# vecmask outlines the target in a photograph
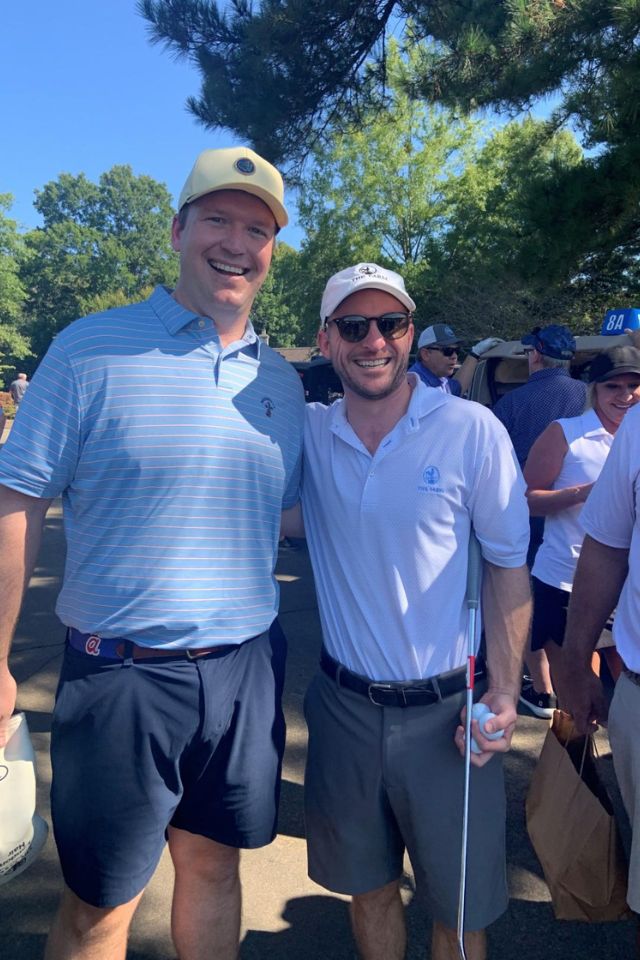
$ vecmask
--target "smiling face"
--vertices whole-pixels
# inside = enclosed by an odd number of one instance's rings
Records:
[[[376,322],[371,321],[367,335],[361,342],[351,343],[342,340],[335,324],[330,322],[318,335],[318,344],[323,355],[331,360],[345,390],[365,399],[381,399],[393,393],[405,384],[409,353],[413,338],[413,324],[409,324],[407,331],[400,339],[386,340],[380,335]],[[351,315],[368,317],[397,312],[407,313],[407,308],[391,294],[375,289],[365,289],[352,294],[343,300],[331,315],[330,320]]]
[[[205,195],[189,205],[183,225],[175,217],[172,230],[172,246],[180,255],[180,276],[174,292],[175,299],[188,310],[213,319],[224,343],[242,336],[254,299],[268,272],[274,246],[276,226],[272,213],[262,200],[243,191],[223,190]]]
[[[640,401],[640,375],[632,373],[618,375],[604,382],[595,384],[594,408],[604,426],[610,432],[615,433],[628,409]]]

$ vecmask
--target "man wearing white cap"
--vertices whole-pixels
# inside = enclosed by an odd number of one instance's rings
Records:
[[[418,358],[409,371],[417,373],[427,386],[434,387],[457,396],[465,395],[471,383],[478,361],[483,354],[501,341],[498,337],[485,338],[473,347],[456,373],[460,340],[449,325],[440,323],[429,326],[421,332],[418,341]]]
[[[359,264],[333,276],[326,285],[321,308],[320,350],[331,360],[344,385],[344,398],[329,406],[307,405],[302,506],[316,582],[324,643],[320,666],[305,699],[310,744],[304,788],[310,877],[328,889],[352,896],[353,931],[363,960],[403,960],[407,939],[400,890],[403,855],[408,850],[417,882],[435,920],[431,956],[436,960],[457,958],[456,931],[464,773],[461,713],[465,700],[466,617],[465,598],[469,538],[474,528],[484,555],[484,616],[487,639],[488,681],[481,686],[482,699],[496,715],[488,730],[505,729],[505,737],[492,741],[477,733],[481,752],[473,760],[466,930],[467,957],[477,960],[485,956],[484,928],[506,909],[504,833],[505,807],[501,755],[508,749],[515,724],[521,660],[528,629],[530,606],[526,556],[528,517],[522,478],[506,431],[485,408],[429,388],[407,370],[415,305],[398,274],[373,264]],[[301,534],[299,510],[285,513],[284,532]]]
[[[131,918],[168,838],[175,874],[171,929],[180,960],[232,960],[237,956],[240,918],[239,849],[269,844],[275,832],[284,728],[281,704],[285,639],[273,625],[279,597],[274,568],[282,509],[298,500],[304,402],[299,379],[291,367],[257,338],[249,318],[253,301],[268,272],[278,229],[287,223],[281,174],[250,149],[207,150],[199,156],[181,194],[171,238],[181,261],[176,290],[158,287],[147,301],[79,320],[57,336],[21,404],[21,414],[0,457],[0,548],[17,562],[7,567],[0,635],[0,733],[15,704],[15,683],[6,665],[11,635],[35,558],[45,513],[52,497],[62,496],[68,545],[66,571],[56,611],[67,628],[67,642],[52,724],[52,819],[65,882],[63,900],[48,940],[46,960],[122,960]]]

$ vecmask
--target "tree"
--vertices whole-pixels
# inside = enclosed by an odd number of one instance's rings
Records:
[[[46,350],[53,335],[77,317],[115,305],[142,299],[156,283],[175,284],[179,263],[170,245],[172,202],[166,187],[147,176],[135,176],[129,166],[116,166],[102,175],[96,185],[81,174],[76,176],[66,173],[37,191],[35,205],[43,220],[43,226],[27,234],[24,239],[27,257],[20,273],[27,293],[26,308],[33,346],[38,359]]]
[[[270,346],[293,347],[297,342],[300,331],[300,322],[290,305],[291,299],[288,281],[291,271],[291,264],[298,256],[295,250],[284,243],[277,243],[270,270],[254,302],[251,313],[251,321],[257,333],[268,335]]]
[[[299,222],[306,232],[297,266],[299,281],[293,276],[293,295],[308,343],[315,341],[321,293],[329,275],[359,260],[380,262],[413,277],[421,270],[436,269],[458,197],[460,172],[479,149],[481,128],[477,122],[456,119],[448,111],[431,108],[407,95],[404,81],[411,58],[401,58],[397,43],[388,45],[388,106],[362,116],[360,124],[337,130],[314,148],[311,161],[301,182],[299,197]]]
[[[477,0],[471,4],[441,0],[402,0],[398,2],[342,0],[266,0],[255,9],[248,0],[233,0],[222,13],[213,0],[142,0],[138,8],[149,22],[152,39],[195,63],[203,76],[200,96],[189,101],[190,109],[206,127],[229,127],[275,162],[298,162],[306,157],[328,129],[358,123],[367,112],[384,106],[388,98],[387,31],[404,32],[406,47],[414,53],[414,69],[406,80],[412,94],[430,103],[441,103],[459,113],[484,107],[517,114],[548,97],[556,104],[546,130],[549,137],[568,123],[582,135],[585,148],[595,150],[566,176],[550,180],[549,201],[560,212],[560,224],[554,231],[560,245],[572,250],[575,275],[588,271],[589,282],[600,282],[589,272],[614,252],[630,271],[640,238],[640,13],[637,0]]]
[[[401,272],[418,305],[417,327],[439,320],[452,322],[464,338],[483,337],[489,330],[508,337],[531,324],[531,315],[545,315],[580,301],[577,290],[568,289],[566,252],[556,238],[558,218],[546,192],[555,178],[567,176],[582,163],[582,151],[572,135],[563,131],[549,138],[546,123],[529,119],[492,131],[469,121],[457,120],[448,111],[431,108],[407,95],[404,80],[412,64],[390,44],[388,54],[388,107],[365,116],[359,126],[336,132],[325,146],[314,148],[313,165],[301,182],[299,202],[300,220],[307,232],[296,267],[301,278],[289,288],[311,343],[318,325],[317,309],[327,277],[344,266],[362,260],[377,261]]]
[[[19,260],[23,253],[22,241],[15,221],[4,214],[10,210],[13,199],[10,194],[0,194],[0,372],[14,369],[16,362],[30,355],[29,341],[22,330],[22,310],[25,294],[19,275]]]
[[[149,21],[151,41],[164,44],[172,53],[190,59],[202,73],[201,95],[189,98],[188,108],[207,128],[229,127],[254,144],[259,152],[274,162],[308,148],[316,141],[319,123],[332,123],[341,114],[356,117],[362,100],[359,77],[362,66],[380,40],[396,3],[390,0],[322,0],[310,6],[305,0],[263,0],[256,13],[250,0],[232,0],[225,4],[204,0],[138,0],[138,11]]]
[[[264,0],[256,10],[245,0],[233,0],[221,10],[214,0],[139,0],[138,10],[149,21],[151,39],[197,64],[204,79],[200,97],[189,102],[193,113],[209,127],[225,126],[250,139],[276,160],[309,150],[314,139],[308,135],[329,118],[334,123],[341,113],[347,123],[353,121],[352,108],[360,109],[385,94],[386,74],[385,30],[405,26],[408,47],[422,50],[411,81],[414,93],[430,102],[441,102],[458,111],[485,106],[525,111],[540,97],[561,95],[557,118],[573,118],[587,136],[587,145],[623,143],[638,136],[640,91],[637,48],[639,21],[637,0],[482,0],[472,3],[455,3],[448,0],[402,0],[398,2],[342,0],[317,0],[311,7],[303,0]],[[420,46],[427,38],[435,40],[437,45]]]

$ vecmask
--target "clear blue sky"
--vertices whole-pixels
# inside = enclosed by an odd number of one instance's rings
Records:
[[[92,181],[116,164],[129,164],[137,175],[146,174],[166,184],[175,200],[198,153],[205,148],[234,145],[240,142],[229,132],[209,133],[185,110],[186,97],[200,92],[198,71],[182,61],[176,62],[162,47],[149,44],[146,22],[136,14],[135,0],[26,0],[22,4],[14,1],[3,5],[0,35],[0,115],[2,127],[2,146],[0,150],[0,193],[12,193],[15,201],[10,213],[23,227],[38,226],[39,218],[33,207],[34,191],[63,173],[84,174]],[[290,226],[281,233],[281,239],[298,246],[301,233]],[[291,196],[287,195],[288,211],[296,216]]]

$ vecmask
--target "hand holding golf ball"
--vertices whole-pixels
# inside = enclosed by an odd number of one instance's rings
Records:
[[[471,715],[472,719],[476,719],[483,735],[490,740],[497,740],[504,736],[504,730],[498,730],[491,733],[485,729],[486,722],[496,716],[485,702],[478,702],[473,704]],[[472,736],[471,743],[471,752],[478,754],[483,752],[476,742]]]

